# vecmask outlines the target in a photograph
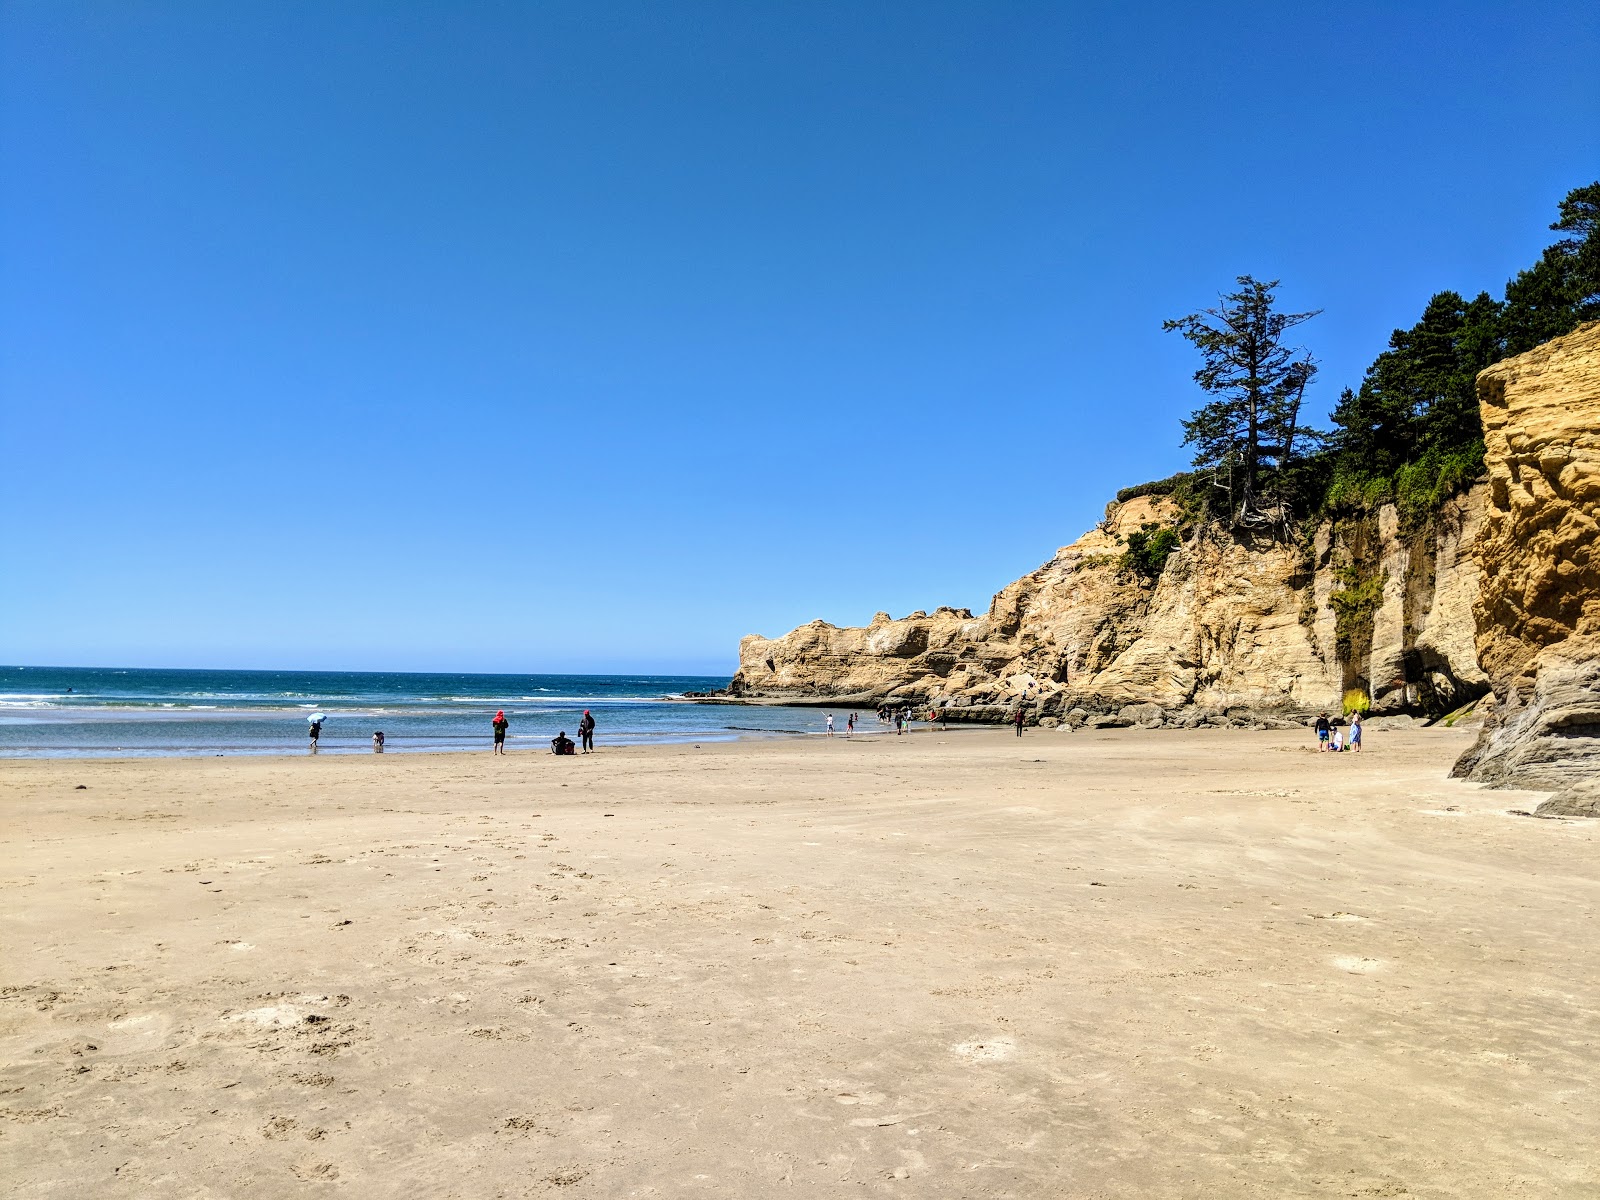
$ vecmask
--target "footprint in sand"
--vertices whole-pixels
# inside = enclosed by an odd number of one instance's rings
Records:
[[[1339,956],[1332,960],[1333,965],[1342,970],[1353,973],[1375,973],[1386,969],[1389,964],[1383,960],[1365,957],[1347,956]]]
[[[834,1098],[837,1103],[844,1105],[875,1105],[883,1102],[886,1097],[883,1093],[869,1092],[860,1093],[846,1092],[837,1094]]]
[[[1016,1054],[1015,1042],[1010,1038],[1000,1037],[981,1041],[968,1042],[955,1045],[951,1049],[954,1054],[978,1062],[1004,1061],[1012,1057]]]

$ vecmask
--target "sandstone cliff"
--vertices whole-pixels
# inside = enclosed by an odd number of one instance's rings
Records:
[[[1600,321],[1481,372],[1477,387],[1485,431],[1488,496],[1477,551],[1484,579],[1475,608],[1477,652],[1500,702],[1478,745],[1458,764],[1457,773],[1479,780],[1531,787],[1575,787],[1600,778]]]
[[[1386,507],[1372,522],[1324,525],[1310,546],[1293,546],[1200,526],[1171,554],[1156,581],[1146,580],[1123,565],[1129,534],[1178,522],[1177,506],[1167,497],[1143,497],[1109,508],[1106,520],[1033,572],[1000,591],[982,616],[947,608],[894,620],[881,612],[867,628],[841,628],[817,621],[776,639],[745,637],[730,693],[747,699],[864,704],[886,701],[947,707],[956,719],[994,720],[1021,701],[1042,718],[1113,713],[1131,705],[1157,706],[1129,716],[1157,722],[1178,708],[1199,712],[1335,709],[1348,688],[1370,691],[1377,712],[1448,708],[1487,690],[1487,678],[1477,666],[1472,615],[1478,580],[1470,550],[1481,522],[1482,488],[1451,502],[1431,530],[1403,537],[1394,510]],[[1365,572],[1366,609],[1342,624],[1331,603],[1349,593],[1350,571],[1358,564]]]
[[[1394,507],[1321,525],[1307,545],[1285,545],[1203,525],[1191,528],[1152,581],[1124,563],[1132,534],[1183,524],[1171,499],[1147,496],[1109,507],[1105,521],[997,595],[983,615],[947,608],[897,619],[880,612],[867,628],[839,628],[818,620],[778,638],[746,637],[729,694],[748,700],[866,705],[881,701],[946,707],[955,719],[998,720],[1021,702],[1038,718],[1117,723],[1222,720],[1227,712],[1336,710],[1349,689],[1368,693],[1374,711],[1439,714],[1494,689],[1498,703],[1481,739],[1457,771],[1486,782],[1566,789],[1563,811],[1593,811],[1600,778],[1600,322],[1483,371],[1478,386],[1485,430],[1487,479],[1446,503],[1424,529],[1405,530]]]

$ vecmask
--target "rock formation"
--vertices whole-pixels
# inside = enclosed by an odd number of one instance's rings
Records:
[[[1496,716],[1456,769],[1459,775],[1488,782],[1530,787],[1569,787],[1600,777],[1600,322],[1593,322],[1529,352],[1490,367],[1478,376],[1478,394],[1485,430],[1488,496],[1476,552],[1484,577],[1475,608],[1477,652],[1498,697]]]
[[[1187,521],[1170,497],[1144,496],[1108,507],[1106,520],[1033,572],[1001,590],[981,617],[949,607],[896,619],[880,612],[866,628],[839,628],[818,620],[778,638],[746,637],[728,695],[749,701],[867,705],[884,702],[946,707],[954,720],[999,720],[1020,703],[1041,720],[1098,724],[1220,723],[1339,707],[1347,690],[1365,691],[1375,712],[1439,714],[1494,689],[1494,715],[1457,772],[1489,783],[1572,789],[1564,803],[1575,812],[1595,806],[1586,779],[1600,779],[1600,322],[1483,371],[1478,384],[1485,429],[1487,479],[1443,505],[1424,528],[1406,530],[1395,508],[1323,524],[1305,545],[1291,545]],[[1185,537],[1150,580],[1129,563],[1132,536],[1180,527]]]
[[[949,607],[896,620],[881,612],[867,628],[839,628],[818,620],[779,638],[746,637],[729,692],[744,699],[865,705],[881,701],[948,707],[954,719],[995,720],[1022,700],[1039,717],[1075,720],[1120,713],[1129,706],[1155,706],[1157,724],[1178,708],[1213,714],[1244,708],[1255,712],[1336,708],[1348,688],[1370,691],[1377,712],[1450,707],[1488,688],[1475,659],[1472,612],[1477,580],[1469,551],[1481,520],[1481,488],[1451,502],[1431,530],[1403,537],[1395,510],[1385,507],[1369,527],[1323,526],[1309,546],[1288,545],[1198,525],[1166,561],[1157,580],[1147,580],[1124,564],[1130,534],[1179,523],[1178,506],[1168,497],[1141,497],[1109,507],[1106,519],[1037,570],[1000,591],[982,617]],[[1343,588],[1340,578],[1359,560],[1375,582],[1356,653],[1340,655],[1342,631],[1329,603]]]

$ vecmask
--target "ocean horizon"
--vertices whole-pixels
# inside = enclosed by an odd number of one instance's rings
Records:
[[[547,751],[549,740],[562,731],[573,737],[585,708],[595,716],[597,747],[800,735],[824,730],[826,711],[814,708],[698,705],[680,697],[724,686],[727,677],[687,675],[311,671],[0,666],[0,757],[144,757],[284,754],[306,751],[310,714],[325,713],[319,753],[371,753],[373,732],[385,733],[385,753],[490,749],[493,714],[503,709],[510,723],[507,751]]]

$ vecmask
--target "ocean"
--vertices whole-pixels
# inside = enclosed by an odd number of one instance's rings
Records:
[[[596,746],[790,736],[821,732],[827,714],[821,709],[693,704],[672,697],[725,685],[723,677],[399,673],[0,667],[0,757],[100,757],[256,755],[306,751],[309,713],[325,713],[320,753],[372,753],[372,732],[384,731],[387,753],[491,748],[491,718],[503,708],[510,723],[507,750],[547,752],[549,740],[562,730],[575,739],[578,721],[586,707],[596,717]],[[838,712],[835,720],[842,731],[846,714]]]

